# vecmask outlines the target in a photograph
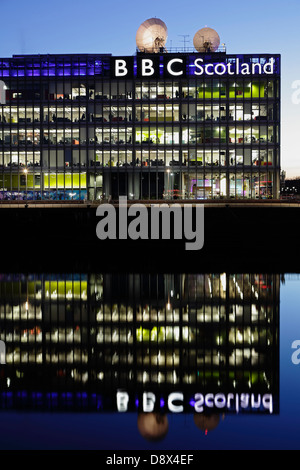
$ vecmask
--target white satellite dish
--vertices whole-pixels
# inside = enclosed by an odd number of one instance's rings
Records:
[[[214,29],[207,27],[200,29],[195,35],[193,41],[195,49],[199,52],[214,52],[219,48],[220,42],[220,38],[218,34]]]
[[[142,23],[137,31],[136,36],[136,45],[140,52],[157,53],[161,51],[164,47],[167,40],[168,33],[166,25],[163,21],[157,18],[152,18],[147,20]]]

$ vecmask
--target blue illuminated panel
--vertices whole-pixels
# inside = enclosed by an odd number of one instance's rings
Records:
[[[32,57],[28,56],[17,57],[6,60],[0,60],[0,77],[31,77],[80,76],[105,76],[109,71],[109,59],[107,58],[100,57],[92,59],[71,58],[72,60],[64,59],[66,60],[59,59],[58,61],[54,55],[48,61],[43,58],[39,61]]]

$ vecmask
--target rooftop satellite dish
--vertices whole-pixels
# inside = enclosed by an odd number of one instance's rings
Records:
[[[219,48],[220,42],[220,38],[218,34],[214,29],[207,27],[200,29],[195,35],[193,41],[195,49],[199,52],[214,52]]]
[[[136,38],[136,43],[138,48],[140,52],[157,53],[164,49],[165,44],[167,40],[168,33],[167,28],[164,22],[157,18],[152,18],[147,20],[142,23],[137,31]]]

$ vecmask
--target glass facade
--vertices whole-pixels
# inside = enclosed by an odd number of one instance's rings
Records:
[[[170,54],[142,54],[124,59],[133,66],[127,76],[116,76],[113,70],[114,58],[109,55],[84,55],[14,56],[10,59],[0,59],[0,78],[3,90],[0,111],[0,200],[101,200],[126,195],[130,199],[181,199],[278,198],[280,189],[280,55],[273,56],[275,63],[272,73],[262,73],[271,57],[264,55],[245,55],[239,58],[222,53],[200,55],[182,54],[170,55],[176,61],[184,60],[185,74],[166,74],[163,60]],[[216,67],[214,72],[197,75],[192,61],[200,57],[204,62],[223,63],[237,68],[224,74],[225,68]],[[152,77],[142,76],[138,69],[139,60],[151,57],[160,70]],[[237,70],[239,60],[249,66],[244,75]]]

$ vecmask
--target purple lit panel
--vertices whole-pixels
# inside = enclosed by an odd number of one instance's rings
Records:
[[[5,77],[24,77],[25,75],[28,77],[37,77],[42,76],[46,77],[50,76],[52,77],[56,76],[60,77],[69,76],[87,76],[102,75],[102,66],[95,67],[91,66],[87,68],[86,67],[71,69],[70,67],[66,68],[57,68],[46,65],[41,66],[43,67],[34,70],[30,69],[22,70],[17,70],[13,69],[9,70],[0,70],[0,76]]]

